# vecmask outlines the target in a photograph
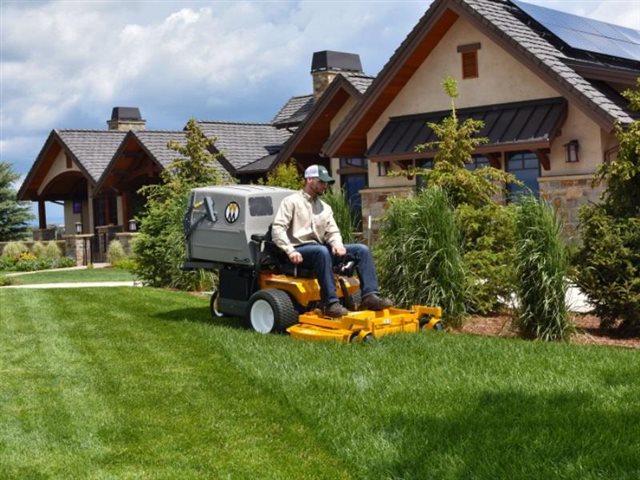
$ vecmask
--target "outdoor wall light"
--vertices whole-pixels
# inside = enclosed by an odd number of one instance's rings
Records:
[[[566,157],[565,161],[568,163],[574,163],[579,162],[579,144],[578,140],[572,140],[566,144],[564,144]]]
[[[83,229],[82,224],[81,222],[76,222],[75,225],[75,231],[77,235],[83,234],[82,233]]]
[[[136,232],[137,230],[137,224],[135,219],[130,219],[128,223],[128,230],[131,232]]]

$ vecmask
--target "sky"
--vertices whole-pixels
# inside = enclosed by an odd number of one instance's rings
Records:
[[[73,128],[106,130],[113,106],[138,107],[150,130],[181,130],[189,119],[258,122],[269,122],[289,97],[312,93],[310,69],[313,51],[334,50],[359,54],[365,73],[376,76],[428,7],[430,0],[309,0],[287,1],[151,0],[0,0],[0,160],[10,162],[17,174],[26,175],[52,129]],[[526,0],[531,3],[640,30],[640,0]]]

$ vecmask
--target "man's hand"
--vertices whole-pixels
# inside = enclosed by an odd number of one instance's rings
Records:
[[[292,264],[298,264],[302,262],[303,260],[302,254],[299,252],[295,250],[288,254],[288,257]]]
[[[331,251],[332,249],[332,254],[335,256],[341,257],[346,255],[346,249],[344,246],[340,245],[333,245]]]

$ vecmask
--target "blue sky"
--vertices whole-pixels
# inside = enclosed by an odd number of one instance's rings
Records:
[[[11,162],[18,173],[26,174],[51,130],[55,128],[105,129],[113,106],[134,106],[139,108],[150,129],[182,130],[188,119],[268,122],[289,97],[311,93],[310,67],[312,53],[323,49],[359,53],[366,74],[376,75],[429,6],[430,1],[354,1],[290,1],[58,0],[52,1],[0,0],[0,159]],[[640,30],[640,0],[527,0],[535,4]]]

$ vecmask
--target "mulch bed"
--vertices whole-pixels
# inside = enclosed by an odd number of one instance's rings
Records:
[[[577,328],[578,332],[569,339],[570,343],[589,345],[604,345],[640,349],[640,337],[639,332],[622,332],[617,328],[604,329],[600,327],[600,320],[596,315],[582,314],[572,314],[572,319]],[[511,315],[497,315],[495,316],[472,316],[468,318],[464,326],[456,332],[479,335],[505,337],[517,337],[517,333],[511,328]]]

